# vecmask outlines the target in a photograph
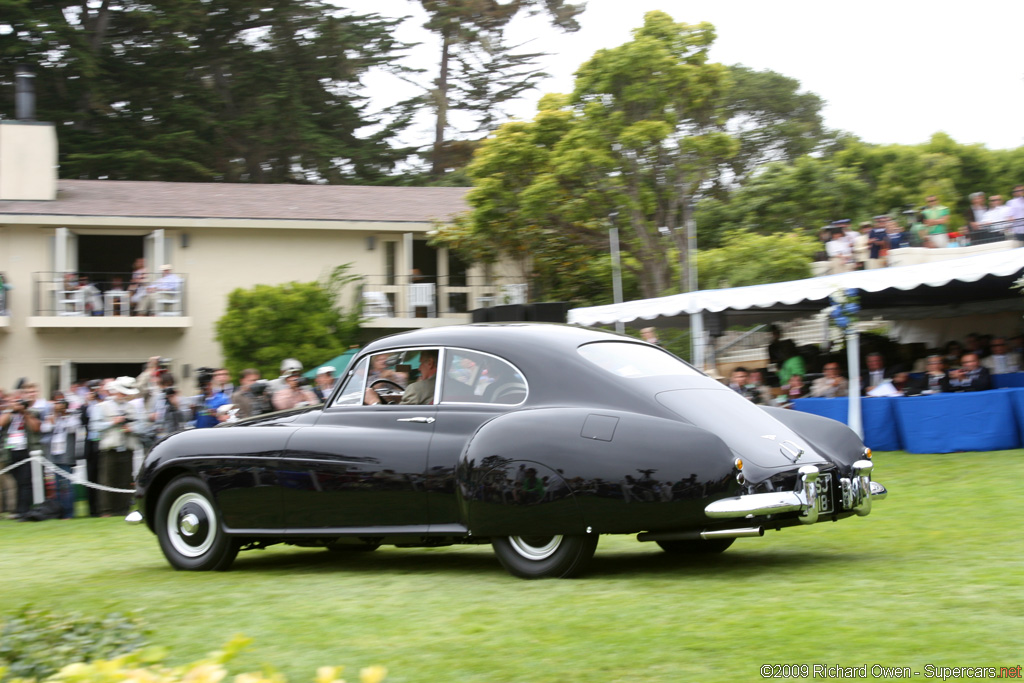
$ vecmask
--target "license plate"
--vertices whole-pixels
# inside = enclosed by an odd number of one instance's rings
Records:
[[[817,482],[817,508],[820,513],[830,513],[833,511],[832,500],[832,480],[831,473],[823,473],[819,475]]]

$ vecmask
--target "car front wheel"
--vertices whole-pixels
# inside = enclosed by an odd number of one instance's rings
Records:
[[[657,544],[665,551],[671,554],[699,556],[722,553],[732,545],[735,539],[727,538],[728,539],[696,540],[673,540],[657,541]]]
[[[519,536],[499,537],[492,539],[492,545],[501,564],[513,575],[527,579],[550,578],[568,578],[579,574],[594,555],[598,541],[597,534],[577,535]]]
[[[174,479],[161,493],[157,503],[155,525],[161,549],[171,565],[177,569],[192,570],[227,570],[235,559],[239,548],[238,540],[225,534],[221,528],[219,514],[206,484],[196,476],[186,475]]]

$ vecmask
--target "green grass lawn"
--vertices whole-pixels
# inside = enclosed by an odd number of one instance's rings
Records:
[[[341,553],[285,547],[242,553],[230,573],[176,573],[165,561],[151,532],[115,519],[82,519],[36,523],[0,522],[0,617],[26,604],[53,610],[98,613],[136,609],[153,630],[152,641],[171,648],[173,664],[190,662],[242,632],[255,642],[232,667],[232,673],[271,664],[296,683],[311,680],[318,665],[344,665],[350,682],[360,667],[381,663],[390,669],[388,681],[757,681],[762,663],[909,666],[922,673],[925,666],[1017,666],[1024,650],[1024,491],[1024,450],[944,455],[876,454],[875,478],[891,491],[868,517],[769,532],[762,539],[740,539],[723,556],[697,561],[680,560],[632,537],[603,537],[588,573],[577,580],[520,581],[504,573],[488,546],[429,549],[383,548],[374,553]]]

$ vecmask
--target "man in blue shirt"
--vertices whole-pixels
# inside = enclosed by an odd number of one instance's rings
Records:
[[[206,428],[215,426],[219,423],[216,416],[217,408],[230,402],[230,397],[221,392],[216,392],[212,381],[207,381],[201,385],[201,394],[195,397],[193,404],[194,428]]]
[[[879,215],[874,217],[874,224],[868,234],[869,252],[867,265],[867,269],[872,269],[882,267],[882,253],[884,248],[888,247],[889,241],[886,226],[888,219],[888,215]]]

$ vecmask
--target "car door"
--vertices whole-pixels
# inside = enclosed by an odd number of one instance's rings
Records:
[[[432,531],[441,531],[462,523],[456,490],[456,471],[459,459],[469,441],[481,425],[523,405],[527,397],[527,383],[522,373],[509,362],[496,356],[482,352],[455,348],[445,349],[444,362],[439,373],[441,389],[427,465],[426,485]]]
[[[282,493],[287,528],[291,531],[335,529],[349,533],[361,530],[391,533],[425,531],[428,523],[427,500],[424,482],[429,445],[433,434],[436,405],[363,405],[361,396],[365,393],[368,358],[363,358],[344,380],[345,384],[335,401],[323,410],[316,424],[296,432],[288,443],[286,454],[290,475]],[[421,350],[406,351],[405,356],[412,356]]]

